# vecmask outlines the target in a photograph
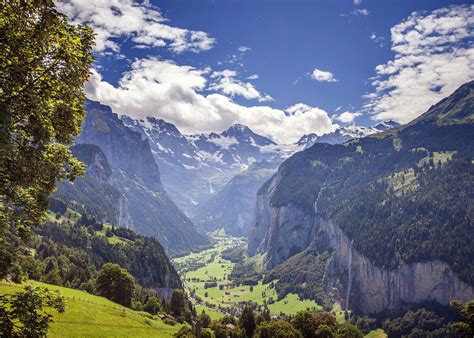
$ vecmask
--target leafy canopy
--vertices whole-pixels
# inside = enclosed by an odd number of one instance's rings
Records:
[[[85,25],[75,26],[68,24],[66,16],[56,11],[53,0],[3,1],[0,10],[0,40],[2,44],[0,51],[0,231],[0,249],[2,254],[0,277],[5,276],[9,267],[14,259],[14,250],[10,240],[5,239],[6,235],[26,239],[31,226],[41,223],[44,218],[49,196],[53,191],[57,180],[64,178],[71,179],[83,172],[83,165],[73,157],[67,146],[73,143],[72,136],[78,134],[85,114],[82,107],[84,98],[83,83],[89,78],[89,69],[93,60],[92,51],[94,40],[93,31]]]
[[[123,269],[118,265],[113,263],[105,263],[102,267],[98,274],[96,281],[96,288],[99,294],[119,304],[130,307],[132,299],[135,283],[134,279],[127,270]]]
[[[23,290],[12,295],[0,295],[0,336],[5,337],[40,337],[46,335],[49,325],[52,320],[52,315],[45,311],[48,309],[54,309],[59,312],[64,312],[65,306],[64,298],[57,292],[53,292],[41,287],[33,288],[27,285]]]

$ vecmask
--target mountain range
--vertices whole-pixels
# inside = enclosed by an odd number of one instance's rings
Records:
[[[205,248],[211,243],[205,235],[198,232],[187,216],[177,207],[164,189],[159,169],[156,163],[148,141],[125,125],[109,107],[96,102],[87,100],[85,106],[87,113],[80,136],[76,139],[77,146],[72,150],[86,152],[81,155],[93,160],[89,165],[107,168],[105,177],[99,178],[91,174],[72,183],[61,183],[57,193],[69,202],[81,205],[99,219],[126,228],[132,229],[138,233],[158,239],[170,257]]]
[[[373,127],[340,127],[331,133],[320,136],[313,134],[304,135],[298,142],[288,145],[277,144],[267,137],[255,133],[248,127],[241,124],[235,124],[220,133],[186,135],[181,133],[176,126],[164,120],[151,117],[137,121],[125,115],[121,117],[125,126],[139,133],[148,140],[154,157],[160,169],[165,188],[176,203],[198,226],[206,230],[213,230],[218,227],[224,227],[229,233],[240,234],[248,229],[253,213],[255,201],[255,193],[258,187],[273,174],[279,164],[290,155],[307,148],[316,143],[341,143],[392,128],[399,125],[392,121],[380,123]],[[260,162],[264,164],[251,167]],[[267,168],[270,164],[273,170]],[[228,205],[234,205],[229,210]]]

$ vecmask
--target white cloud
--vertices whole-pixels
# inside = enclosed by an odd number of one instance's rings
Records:
[[[137,3],[132,0],[93,0],[58,0],[57,4],[58,10],[66,14],[72,22],[89,24],[96,32],[96,52],[112,51],[117,52],[121,49],[116,41],[120,38],[130,38],[138,48],[159,47],[167,47],[177,54],[187,51],[199,52],[211,49],[215,40],[202,31],[194,31],[170,26],[166,24],[167,19],[163,17],[159,10],[148,1]]]
[[[255,80],[259,78],[259,75],[257,74],[253,74],[249,76],[246,78],[250,80]]]
[[[362,0],[353,0],[353,3],[356,5],[360,5],[362,2]]]
[[[316,68],[312,71],[311,77],[314,79],[320,82],[335,82],[337,81],[332,73],[328,71],[323,71]]]
[[[247,99],[257,99],[259,102],[270,101],[274,99],[271,96],[261,93],[255,88],[253,84],[247,82],[243,82],[235,78],[237,75],[236,71],[228,70],[221,71],[215,72],[210,76],[216,80],[210,85],[209,89],[221,92],[232,97],[241,96]]]
[[[356,112],[352,112],[346,111],[337,116],[335,119],[343,123],[347,124],[352,123],[355,119],[356,118],[362,115],[362,113]]]
[[[350,13],[357,16],[368,16],[370,13],[370,11],[366,9],[357,9],[353,11]]]
[[[406,123],[425,112],[429,107],[450,94],[460,85],[474,78],[474,51],[472,39],[472,28],[474,24],[474,5],[470,5],[449,7],[436,10],[430,13],[414,12],[404,21],[391,29],[392,50],[395,54],[394,59],[376,67],[376,76],[372,83],[375,88],[374,92],[366,95],[367,102],[364,108],[371,113],[376,120],[385,120],[392,119],[402,123]]]
[[[251,48],[249,47],[244,46],[240,46],[238,49],[238,51],[242,53],[246,53],[246,52],[251,50]]]
[[[378,35],[374,32],[372,32],[372,33],[369,37],[369,39],[373,41],[375,43],[380,47],[383,47],[384,45],[384,37],[380,36],[376,36]]]
[[[201,70],[187,66],[181,66],[167,60],[162,60],[155,58],[150,58],[135,61],[128,72],[124,73],[117,86],[112,85],[102,79],[100,74],[93,70],[91,78],[85,86],[87,96],[91,99],[110,105],[115,113],[141,119],[147,116],[155,116],[172,122],[185,133],[221,131],[227,128],[234,123],[241,123],[247,125],[256,132],[269,136],[279,143],[292,143],[298,140],[303,134],[313,132],[321,134],[334,130],[334,125],[324,110],[306,105],[300,104],[290,107],[285,111],[267,106],[243,106],[236,103],[229,97],[216,93],[205,95],[204,91],[208,86],[208,79],[213,80],[221,76],[213,73],[208,69]],[[234,76],[234,71],[224,70],[226,76]]]

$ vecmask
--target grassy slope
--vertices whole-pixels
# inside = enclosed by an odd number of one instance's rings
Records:
[[[59,290],[66,300],[66,312],[59,314],[53,311],[53,322],[48,333],[48,337],[95,337],[100,336],[129,337],[159,336],[160,337],[172,337],[180,328],[179,324],[175,326],[165,325],[158,317],[148,318],[148,314],[131,310],[101,297],[95,296],[82,291],[41,283],[33,281],[27,283],[36,286],[44,286],[51,290]],[[0,294],[8,294],[21,290],[21,285],[0,281]]]

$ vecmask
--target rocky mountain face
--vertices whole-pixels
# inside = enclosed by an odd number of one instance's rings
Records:
[[[278,171],[258,192],[255,221],[249,241],[249,254],[264,254],[266,270],[270,271],[281,263],[311,247],[317,254],[330,256],[324,267],[326,284],[323,288],[345,306],[362,313],[371,313],[395,310],[427,300],[435,300],[444,305],[454,298],[466,301],[474,297],[474,272],[470,263],[474,258],[474,249],[470,241],[474,235],[472,210],[474,185],[474,81],[463,86],[410,124],[359,139],[342,145],[318,144],[292,156],[279,167]],[[294,266],[295,274],[306,267]],[[330,290],[335,284],[338,290]]]
[[[78,144],[92,144],[98,146],[109,161],[112,172],[112,181],[122,196],[118,204],[118,226],[130,228],[141,234],[154,237],[159,240],[170,256],[182,254],[205,247],[210,244],[207,237],[196,230],[192,223],[172,201],[163,187],[160,176],[160,172],[153,156],[148,140],[124,125],[122,121],[111,111],[110,107],[88,100],[85,105],[87,113],[81,134],[77,139]]]
[[[319,137],[315,134],[306,135],[297,143],[290,145],[278,145],[271,140],[254,132],[244,125],[236,124],[221,133],[184,135],[172,124],[160,119],[149,117],[144,120],[134,120],[127,116],[120,117],[125,125],[149,140],[153,155],[159,166],[166,191],[178,205],[193,221],[197,226],[210,231],[218,227],[223,227],[231,234],[241,234],[248,230],[248,224],[252,220],[256,200],[255,192],[271,174],[267,167],[263,169],[258,165],[252,166],[256,163],[271,163],[274,168],[291,154],[309,147],[316,142],[342,143],[351,139],[386,130],[397,125],[393,122],[381,123],[374,127],[355,127],[341,128],[334,133]]]
[[[80,210],[94,217],[99,221],[114,224],[118,224],[119,220],[119,207],[123,200],[123,196],[113,182],[112,175],[112,169],[105,155],[98,146],[91,144],[77,144],[71,148],[72,154],[87,166],[86,173],[83,177],[77,177],[74,182],[64,181],[58,182],[56,191],[52,197],[61,200],[75,209]]]
[[[123,115],[122,120],[126,126],[139,133],[149,140],[153,155],[160,168],[163,181],[166,189],[179,206],[189,215],[193,215],[198,204],[206,200],[215,193],[224,187],[233,176],[244,170],[251,164],[258,161],[279,159],[279,154],[272,148],[276,145],[269,139],[255,133],[247,127],[236,124],[220,134],[215,133],[191,135],[184,135],[172,124],[160,119],[149,117],[145,120],[135,120]]]
[[[317,135],[313,133],[304,135],[296,144],[302,148],[301,150],[307,149],[316,143],[341,144],[351,140],[360,138],[377,133],[391,129],[400,125],[396,122],[392,121],[387,121],[385,122],[381,122],[371,127],[358,126],[340,127],[333,132],[328,133],[321,136],[317,136]]]
[[[221,190],[199,205],[195,214],[193,220],[197,227],[210,231],[222,228],[229,234],[239,236],[248,234],[254,215],[254,211],[256,198],[256,194],[260,186],[274,174],[280,162],[276,162],[260,161],[252,164],[245,170],[233,177]]]

